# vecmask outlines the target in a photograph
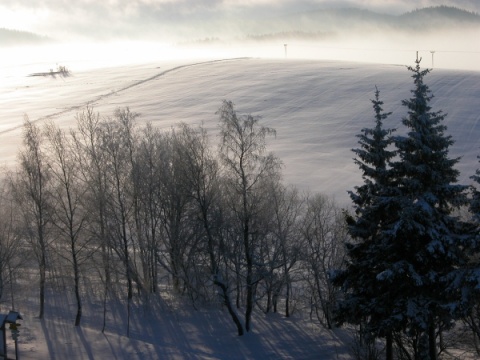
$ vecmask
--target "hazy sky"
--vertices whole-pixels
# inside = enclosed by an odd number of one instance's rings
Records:
[[[284,14],[328,7],[356,7],[396,14],[427,6],[442,5],[449,5],[480,13],[480,1],[476,0],[346,0],[339,1],[323,0],[102,0],[2,0],[0,6],[0,27],[30,31],[58,38],[79,38],[93,36],[101,38],[121,37],[144,34],[153,34],[171,29],[173,24],[199,26],[204,23],[213,26],[221,21],[226,24],[243,18],[252,20]]]

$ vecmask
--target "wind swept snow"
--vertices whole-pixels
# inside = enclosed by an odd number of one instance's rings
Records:
[[[224,98],[236,104],[238,112],[261,116],[263,124],[277,129],[277,137],[268,145],[284,162],[285,182],[313,191],[333,195],[343,206],[350,202],[346,192],[361,181],[359,172],[353,162],[351,148],[356,146],[356,136],[362,128],[373,124],[373,112],[370,101],[374,95],[375,85],[379,88],[385,110],[394,112],[385,125],[391,128],[400,126],[401,117],[407,114],[400,101],[410,96],[411,82],[410,75],[404,66],[305,60],[270,60],[242,58],[222,61],[208,61],[196,63],[153,63],[91,70],[76,73],[73,68],[71,77],[56,79],[49,77],[25,77],[22,82],[0,88],[0,117],[1,161],[9,165],[15,161],[21,133],[20,127],[25,113],[32,120],[52,119],[63,126],[75,126],[74,115],[89,103],[103,116],[110,116],[115,108],[127,106],[141,115],[138,121],[151,122],[160,128],[169,128],[177,123],[204,124],[212,136],[216,135],[217,119],[215,113]],[[451,155],[463,157],[458,167],[461,172],[460,182],[468,183],[477,166],[476,156],[479,152],[480,129],[477,125],[480,118],[480,73],[475,72],[435,69],[426,79],[435,97],[432,102],[434,110],[442,110],[448,113],[445,123],[455,142]]]

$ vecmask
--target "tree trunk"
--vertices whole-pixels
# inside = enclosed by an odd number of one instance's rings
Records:
[[[429,352],[430,360],[437,360],[437,356],[436,335],[436,329],[435,322],[432,316],[431,316],[429,320],[428,336],[429,344]]]
[[[278,308],[277,307],[279,295],[279,292],[277,291],[275,291],[273,295],[272,301],[273,305],[273,312],[276,313],[277,313]]]
[[[238,310],[241,306],[241,296],[242,294],[241,283],[238,264],[235,264],[236,272],[236,307]]]
[[[287,318],[290,317],[290,286],[289,279],[287,279],[286,286],[286,290],[285,307],[285,315]]]
[[[393,360],[393,337],[391,332],[388,332],[386,336],[386,360]]]
[[[128,298],[127,301],[127,334],[126,334],[128,339],[130,336],[130,326],[131,308],[131,303],[132,299],[130,298]]]
[[[222,296],[229,313],[237,328],[238,337],[239,336],[243,336],[244,334],[244,330],[238,316],[232,306],[230,298],[228,294],[228,289],[226,285],[216,280],[215,279],[214,284],[221,288],[222,292]]]
[[[251,329],[251,317],[253,310],[253,291],[252,276],[251,271],[248,271],[247,276],[247,294],[245,316],[245,328],[248,333]]]
[[[39,298],[40,302],[39,319],[43,319],[44,315],[45,294],[46,274],[46,263],[45,256],[43,253],[42,255],[39,268],[40,272],[40,291]]]
[[[108,291],[108,284],[106,281],[105,284],[103,298],[103,318],[102,331],[102,335],[105,331],[106,327],[106,319],[107,309]]]
[[[267,292],[267,303],[265,311],[265,313],[269,313],[271,309],[272,305],[272,290],[270,286],[269,285]]]
[[[246,260],[247,271],[246,280],[246,287],[247,291],[246,298],[245,323],[245,329],[248,333],[251,329],[251,317],[253,310],[253,297],[254,293],[253,288],[253,257],[251,253],[252,251],[250,247],[249,238],[249,219],[247,218],[245,222],[243,237],[244,245]],[[247,200],[244,200],[245,205]]]
[[[77,300],[77,311],[75,321],[75,326],[79,326],[80,324],[82,313],[82,306],[78,288],[78,285],[76,285],[75,293]]]
[[[74,281],[75,293],[77,304],[77,311],[75,321],[75,326],[79,326],[80,324],[82,313],[82,304],[80,294],[80,277],[79,273],[78,264],[75,252],[73,252],[73,256],[74,276]]]
[[[104,237],[102,237],[102,257],[105,274],[105,278],[103,300],[103,318],[102,333],[104,333],[106,326],[107,301],[108,297],[109,288],[111,281],[110,266],[109,255],[108,250],[105,243]],[[103,223],[102,225],[102,235],[103,233]]]

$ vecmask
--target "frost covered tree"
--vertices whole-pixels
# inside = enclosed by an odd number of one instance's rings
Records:
[[[480,337],[480,311],[479,290],[478,285],[480,282],[480,202],[480,192],[479,188],[480,182],[480,169],[477,169],[474,175],[470,177],[474,182],[470,189],[471,196],[469,200],[468,206],[471,217],[469,227],[469,233],[471,236],[470,248],[464,249],[469,253],[470,257],[468,265],[464,269],[460,269],[462,284],[463,301],[464,303],[463,310],[464,312],[462,316],[464,321],[472,331],[476,351],[480,356],[480,347],[479,343]]]
[[[285,316],[289,317],[291,313],[291,303],[293,283],[295,279],[295,272],[301,257],[302,242],[300,241],[298,220],[302,212],[303,199],[300,197],[299,192],[295,187],[286,187],[280,182],[275,182],[272,186],[269,193],[269,198],[272,204],[272,215],[270,240],[266,245],[267,251],[264,252],[268,260],[267,263],[268,274],[264,280],[267,298],[267,305],[265,311],[268,313],[273,306],[273,312],[277,312],[280,295],[284,295],[285,312]]]
[[[368,330],[379,336],[389,336],[392,331],[398,331],[410,337],[414,359],[437,359],[437,337],[439,332],[451,326],[462,304],[460,292],[456,282],[459,269],[467,263],[467,257],[464,250],[467,238],[462,232],[463,225],[454,214],[454,210],[466,202],[465,186],[456,184],[459,172],[454,167],[459,159],[449,157],[449,148],[453,143],[452,137],[445,135],[446,127],[441,123],[446,116],[440,111],[433,111],[430,102],[432,98],[431,91],[423,81],[429,70],[421,70],[419,59],[414,67],[409,67],[414,83],[412,97],[401,102],[408,109],[408,115],[402,119],[407,134],[392,137],[397,157],[387,152],[382,157],[387,167],[375,162],[376,156],[369,157],[376,152],[356,152],[377,171],[369,174],[363,167],[364,176],[375,179],[376,186],[367,181],[352,198],[356,206],[356,218],[349,218],[351,235],[362,240],[349,246],[350,263],[346,271],[333,278],[350,291],[339,307],[344,320],[365,316],[363,323]],[[390,348],[387,352],[392,357]]]
[[[0,299],[5,301],[4,296],[8,289],[10,293],[11,305],[12,309],[15,309],[15,292],[14,294],[15,277],[24,271],[22,266],[28,258],[23,250],[21,238],[21,232],[19,228],[23,227],[22,222],[19,216],[19,210],[15,203],[11,189],[11,181],[12,174],[7,174],[7,179],[0,180],[0,274]]]
[[[96,113],[92,107],[88,107],[76,116],[77,126],[77,132],[72,133],[72,137],[75,143],[76,160],[79,162],[79,173],[77,174],[86,185],[87,189],[84,195],[85,208],[92,215],[86,225],[89,234],[92,240],[100,250],[101,260],[99,261],[94,260],[92,264],[99,267],[99,273],[103,283],[103,321],[102,334],[106,328],[107,300],[112,288],[112,250],[109,244],[107,233],[107,170],[106,172],[107,155],[103,148],[104,142],[103,123],[99,113]]]
[[[135,141],[135,120],[138,115],[127,108],[115,110],[114,118],[104,124],[102,128],[102,150],[105,156],[104,169],[106,184],[106,211],[107,227],[106,231],[108,243],[123,265],[125,275],[127,295],[127,338],[129,335],[130,325],[131,305],[133,297],[134,281],[141,288],[135,267],[134,234],[135,199],[132,177],[132,154]]]
[[[19,158],[20,164],[15,178],[12,183],[12,189],[14,196],[14,200],[20,209],[22,221],[23,234],[29,242],[31,246],[39,267],[39,317],[41,320],[44,316],[45,295],[47,274],[47,256],[50,246],[50,241],[49,232],[51,225],[52,202],[51,195],[51,177],[47,168],[45,153],[43,147],[44,138],[39,128],[26,117],[25,118],[23,133],[23,149],[20,153]]]
[[[330,269],[341,268],[344,261],[344,244],[348,236],[343,218],[342,213],[333,200],[322,194],[317,194],[306,198],[304,205],[304,209],[300,223],[302,271],[304,279],[307,285],[307,293],[310,299],[312,313],[314,311],[320,324],[328,329],[332,329],[333,325],[332,317],[334,305],[338,302],[339,292],[329,280]]]
[[[165,150],[162,161],[161,196],[162,200],[161,207],[161,221],[164,237],[165,253],[162,262],[172,277],[174,287],[179,293],[188,290],[190,294],[195,290],[192,285],[197,274],[193,269],[192,260],[196,251],[196,245],[197,239],[189,221],[191,206],[191,190],[186,184],[188,170],[184,167],[188,166],[182,157],[186,139],[173,130],[164,140],[164,146]]]
[[[52,197],[55,205],[52,209],[52,225],[55,231],[57,253],[69,262],[73,271],[74,291],[77,304],[77,311],[74,324],[79,327],[82,315],[81,282],[81,265],[91,256],[92,250],[88,250],[88,238],[83,235],[88,219],[88,213],[85,209],[83,200],[86,192],[86,188],[78,175],[80,173],[78,164],[80,163],[75,156],[75,148],[65,132],[52,123],[49,123],[46,128],[47,147],[48,171],[51,175],[53,184]]]
[[[361,324],[363,335],[387,338],[387,359],[392,359],[392,340],[391,333],[392,325],[388,320],[389,315],[388,309],[392,307],[391,284],[378,278],[378,274],[389,266],[384,260],[389,251],[389,239],[385,235],[385,225],[393,215],[397,212],[386,199],[390,196],[395,194],[394,180],[389,164],[390,160],[395,156],[395,150],[391,148],[392,140],[391,135],[394,130],[384,128],[384,122],[390,114],[383,111],[378,89],[375,90],[375,98],[372,102],[375,115],[375,128],[364,128],[358,136],[360,147],[352,150],[356,155],[355,162],[362,172],[364,184],[349,192],[351,198],[354,204],[355,216],[347,215],[348,231],[354,241],[347,243],[348,262],[345,269],[336,273],[333,279],[335,284],[340,286],[346,291],[344,299],[339,302],[336,314],[336,319],[339,323],[348,322],[355,324]]]
[[[429,88],[424,82],[424,77],[430,70],[420,70],[420,60],[416,61],[416,67],[409,67],[414,83],[411,98],[401,102],[408,110],[408,115],[401,120],[408,131],[406,135],[393,138],[400,157],[392,165],[399,193],[390,199],[398,210],[398,218],[388,226],[388,232],[392,239],[388,261],[390,266],[378,276],[394,285],[395,300],[391,318],[402,323],[407,334],[418,337],[418,346],[414,349],[415,359],[437,359],[437,347],[436,340],[438,332],[451,326],[461,301],[461,294],[453,282],[457,274],[457,269],[463,267],[467,261],[467,255],[464,249],[467,239],[462,232],[463,227],[459,219],[454,214],[454,210],[466,203],[465,186],[456,184],[459,173],[454,167],[459,159],[449,157],[449,148],[453,143],[451,136],[445,135],[446,127],[442,123],[446,115],[439,111],[433,111],[430,102],[433,97]]]
[[[138,247],[143,275],[143,280],[146,290],[150,293],[155,293],[158,291],[157,284],[159,276],[158,269],[159,264],[158,257],[160,245],[161,231],[161,219],[160,215],[162,208],[162,183],[160,179],[163,177],[163,169],[162,162],[164,150],[164,139],[158,129],[153,128],[151,124],[147,124],[140,132],[140,138],[134,162],[134,178],[138,202],[136,214],[136,225],[138,240]]]
[[[189,226],[194,227],[196,222],[201,225],[195,227],[200,244],[195,247],[195,252],[201,253],[201,257],[208,259],[204,262],[199,259],[195,259],[199,265],[207,265],[209,278],[217,288],[220,297],[237,329],[238,336],[244,335],[244,329],[239,317],[235,310],[230,296],[231,292],[228,274],[228,266],[224,265],[227,256],[225,248],[225,239],[222,234],[224,227],[222,216],[222,198],[220,170],[219,164],[212,151],[206,131],[203,127],[193,128],[181,123],[177,135],[183,145],[180,149],[180,157],[184,163],[183,170],[184,184],[191,192],[190,196],[193,200],[193,207],[195,216],[191,216],[194,223]],[[201,272],[199,268],[195,272]]]
[[[251,317],[255,300],[255,289],[260,279],[261,269],[257,268],[263,266],[259,258],[260,242],[264,233],[262,218],[264,209],[269,203],[267,192],[269,181],[277,176],[280,169],[280,160],[270,153],[266,153],[266,136],[274,134],[274,130],[260,125],[257,118],[251,115],[243,116],[238,116],[231,101],[224,101],[218,112],[220,119],[220,160],[224,167],[225,184],[227,197],[227,206],[231,212],[234,231],[242,252],[246,293],[245,328],[247,332],[251,330]]]

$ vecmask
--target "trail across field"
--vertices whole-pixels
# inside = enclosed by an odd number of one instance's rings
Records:
[[[41,117],[34,120],[36,122],[53,119],[71,112],[80,111],[86,107],[97,103],[107,98],[118,94],[127,90],[129,90],[137,86],[156,79],[169,73],[189,67],[208,64],[223,61],[232,61],[246,59],[244,58],[237,58],[235,59],[226,59],[206,61],[176,66],[167,70],[163,71],[148,78],[134,82],[131,84],[117,90],[113,90],[104,94],[98,95],[93,99],[83,103],[72,106],[61,111],[58,111]],[[41,76],[45,78],[49,78],[51,80],[56,80],[57,78],[49,73],[44,73],[40,74],[34,74],[28,76]],[[10,132],[17,129],[23,125],[16,125],[11,128],[0,131],[0,135]],[[61,76],[60,78],[65,81],[68,76]]]
[[[373,126],[373,112],[370,100],[374,96],[375,85],[379,88],[385,111],[394,112],[384,125],[402,131],[401,118],[407,114],[400,102],[411,95],[412,80],[405,66],[352,63],[333,61],[296,60],[278,60],[239,58],[191,63],[152,63],[100,69],[78,73],[62,80],[47,77],[25,78],[23,84],[14,88],[0,88],[0,122],[1,160],[7,164],[14,164],[21,136],[21,126],[25,113],[33,121],[53,120],[64,127],[75,127],[75,114],[89,104],[103,116],[111,116],[117,107],[127,107],[140,114],[138,122],[150,122],[158,127],[168,129],[178,123],[203,124],[215,141],[218,117],[215,113],[224,99],[233,100],[239,113],[249,113],[262,117],[262,123],[277,130],[277,138],[270,141],[269,146],[283,161],[285,181],[303,189],[332,195],[345,206],[349,205],[348,191],[361,182],[360,174],[353,162],[351,148],[357,146],[357,135],[362,128]],[[434,110],[442,110],[448,113],[445,123],[455,142],[451,149],[452,155],[462,157],[459,167],[462,182],[467,183],[477,167],[477,156],[480,152],[480,101],[480,73],[435,69],[425,79],[435,96],[432,102]]]

